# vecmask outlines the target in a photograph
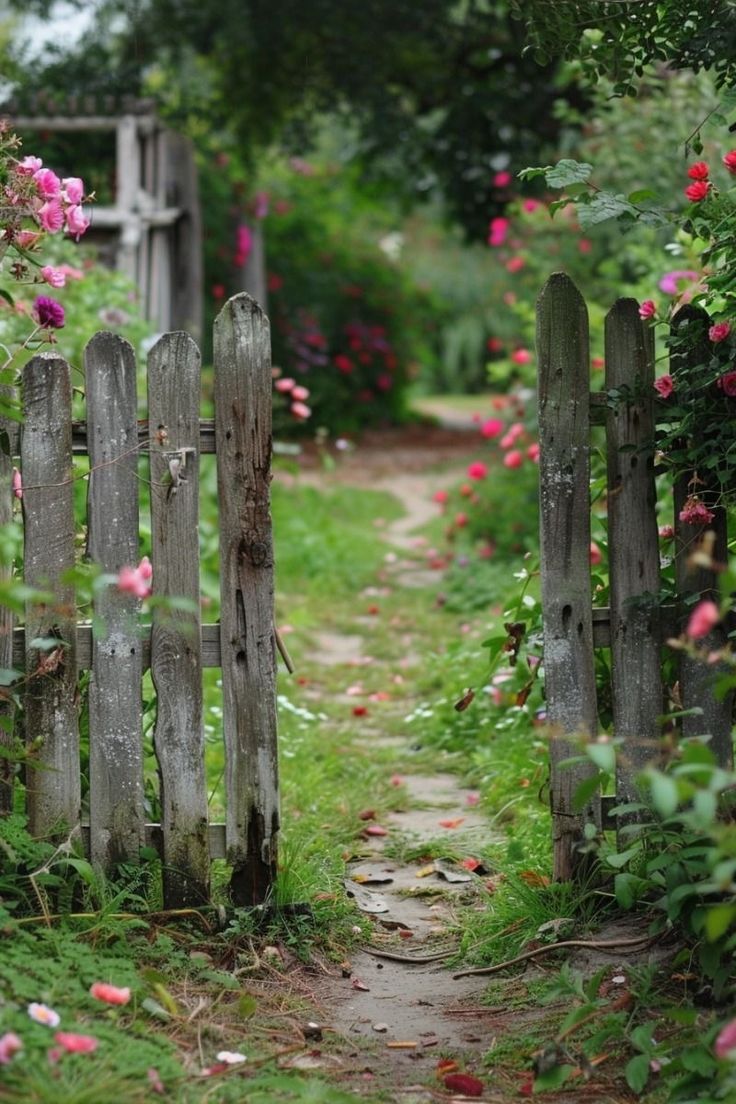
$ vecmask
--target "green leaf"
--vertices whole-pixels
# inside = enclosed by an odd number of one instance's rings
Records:
[[[613,744],[609,743],[596,742],[587,745],[586,750],[588,756],[600,770],[610,775],[615,774],[616,761],[615,748]]]
[[[0,287],[0,298],[4,299],[8,303],[10,307],[14,307],[14,299],[6,289]]]
[[[606,862],[615,869],[621,869],[635,856],[641,852],[641,844],[637,843],[632,847],[622,852],[614,852],[606,856]]]
[[[571,1065],[564,1064],[555,1067],[542,1073],[535,1078],[533,1089],[534,1093],[552,1090],[560,1087],[569,1078],[575,1067]]]
[[[577,786],[573,798],[573,809],[578,812],[583,810],[596,793],[606,782],[608,778],[607,774],[599,771],[583,781]]]
[[[587,229],[602,222],[625,215],[636,216],[636,210],[623,195],[617,195],[607,192],[598,192],[589,204],[580,207],[578,211],[578,220],[582,229]]]
[[[546,182],[550,187],[559,188],[565,188],[570,185],[587,181],[593,170],[593,166],[587,163],[576,161],[572,159],[561,159],[554,167],[547,169],[544,175]]]
[[[712,1077],[717,1068],[717,1064],[704,1046],[695,1046],[684,1049],[680,1056],[680,1060],[684,1069],[708,1077]]]
[[[647,880],[630,873],[626,872],[616,874],[614,880],[614,889],[616,900],[621,908],[627,910],[631,908],[647,888],[648,884]]]
[[[258,1005],[257,999],[250,994],[244,994],[239,998],[237,1006],[238,1014],[243,1018],[249,1018],[257,1011]]]
[[[654,200],[658,198],[657,193],[650,189],[645,188],[636,190],[630,193],[628,197],[628,201],[633,204],[643,203],[642,202]]]
[[[169,1021],[171,1017],[170,1013],[160,1004],[151,997],[147,997],[141,1002],[141,1007],[153,1017],[165,1021]]]
[[[630,1038],[632,1045],[641,1051],[648,1054],[652,1048],[652,1038],[656,1025],[653,1021],[639,1025],[631,1033]]]
[[[546,166],[542,167],[527,167],[521,170],[518,174],[519,179],[526,181],[541,177],[546,177],[548,172],[552,171],[553,167],[551,166]]]
[[[705,934],[709,942],[713,943],[720,939],[728,930],[736,917],[736,904],[722,903],[707,909],[705,920]]]
[[[631,1059],[627,1064],[625,1068],[625,1075],[627,1083],[634,1093],[639,1094],[643,1091],[649,1077],[649,1062],[650,1060],[648,1055],[640,1054]]]
[[[679,800],[677,785],[670,775],[652,771],[648,776],[650,786],[652,802],[657,812],[664,818],[672,816],[678,808]]]

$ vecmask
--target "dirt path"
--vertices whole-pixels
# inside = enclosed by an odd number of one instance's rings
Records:
[[[446,956],[420,961],[454,950],[453,921],[458,907],[485,908],[488,898],[479,879],[455,862],[430,861],[420,855],[422,842],[436,841],[445,824],[451,831],[452,851],[472,855],[493,830],[455,774],[425,771],[400,776],[408,798],[405,811],[393,813],[384,824],[389,836],[371,836],[358,861],[348,864],[346,892],[356,900],[370,947],[353,955],[349,965],[324,977],[317,992],[326,1031],[342,1040],[339,1050],[343,1065],[362,1072],[347,1078],[351,1091],[370,1101],[389,1087],[389,1099],[417,1104],[453,1099],[436,1073],[438,1060],[446,1058],[484,1083],[482,1100],[494,1104],[518,1097],[520,1086],[507,1074],[490,1075],[484,1060],[497,1040],[525,1034],[548,1018],[550,1010],[518,1001],[519,984],[514,977],[500,985],[513,1007],[487,1004],[488,978],[477,976],[454,979]],[[441,576],[426,567],[426,543],[416,532],[436,515],[432,492],[460,480],[468,461],[478,454],[477,439],[466,431],[442,430],[404,435],[397,442],[377,433],[329,473],[320,469],[317,457],[308,457],[299,478],[316,486],[337,482],[389,492],[400,501],[405,513],[379,530],[388,548],[381,582],[391,591],[426,589],[430,597],[439,588]],[[357,613],[352,626],[317,633],[311,659],[322,667],[345,668],[346,677],[354,678],[370,647],[370,618]],[[354,736],[355,751],[391,747],[405,761],[411,738],[386,734],[375,721]],[[632,1098],[584,1085],[555,1094],[556,1104],[618,1104]],[[397,836],[414,844],[410,852],[418,859],[397,859],[389,844]],[[411,669],[422,657],[403,651],[400,662]],[[383,662],[394,671],[402,644],[397,642],[397,656]],[[527,975],[544,976],[540,968],[530,964]]]

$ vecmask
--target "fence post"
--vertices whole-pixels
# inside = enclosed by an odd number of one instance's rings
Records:
[[[596,795],[589,797],[581,811],[574,802],[579,785],[596,773],[592,762],[560,767],[561,761],[581,753],[581,744],[594,738],[597,731],[596,687],[594,673],[590,568],[589,449],[589,401],[590,373],[587,308],[578,290],[566,274],[556,273],[546,283],[537,301],[537,352],[539,365],[540,517],[541,575],[544,616],[544,661],[548,719],[552,736],[550,748],[554,878],[569,881],[582,859],[577,849],[587,820],[600,827],[600,798]]]
[[[26,585],[50,590],[54,599],[45,604],[27,602],[25,616],[26,684],[25,697],[25,732],[32,756],[27,769],[27,803],[30,832],[40,838],[62,827],[77,828],[80,816],[80,770],[77,707],[76,618],[74,588],[62,578],[74,565],[74,524],[72,474],[71,380],[68,363],[53,353],[35,355],[23,368],[23,399],[24,417],[21,440],[21,458],[24,481],[24,569]],[[46,641],[58,638],[59,644],[41,647],[35,642],[42,638]]]
[[[652,328],[641,321],[635,299],[619,299],[607,315],[605,327],[606,390],[619,395],[607,413],[608,536],[613,727],[616,736],[624,741],[617,757],[616,799],[619,804],[640,800],[635,778],[654,757],[660,733],[658,719],[663,710],[659,616],[659,556],[654,469],[654,353]],[[619,828],[632,818],[621,817]]]
[[[8,418],[0,416],[0,526],[11,524],[13,517],[12,468],[13,468],[11,439],[15,436],[18,425]],[[0,604],[0,669],[13,670],[13,633],[15,618],[8,606]],[[14,766],[12,759],[0,757],[0,817],[9,813],[13,810]],[[15,708],[11,698],[6,699],[0,698],[0,716],[8,725],[12,724]],[[16,737],[12,729],[0,728],[0,748],[12,748]],[[1,564],[0,569],[0,579],[4,583],[12,578],[13,564]],[[0,386],[0,396],[8,403],[14,399],[14,390],[8,386]]]
[[[143,796],[141,676],[142,672],[142,643],[137,623],[138,599],[111,586],[98,591],[94,600],[93,653],[89,689],[90,857],[93,863],[108,871],[121,862],[137,861],[146,837]],[[89,342],[85,350],[87,418],[87,445],[90,467],[87,502],[88,556],[107,573],[117,574],[122,567],[137,565],[139,521],[137,463],[138,458],[136,360],[131,345],[113,333],[99,332]]]
[[[215,380],[214,385],[220,539],[221,637],[227,808],[226,840],[228,861],[232,864],[231,894],[236,905],[258,905],[267,896],[276,872],[276,846],[279,823],[275,683],[275,647],[273,595],[273,548],[270,512],[272,382],[269,323],[258,304],[248,294],[240,294],[227,301],[214,323]]]
[[[696,551],[708,530],[715,535],[711,555],[715,564],[726,564],[728,560],[727,510],[721,505],[708,503],[714,515],[713,520],[705,525],[692,525],[681,521],[679,515],[690,493],[708,496],[711,487],[708,471],[682,475],[676,482],[674,490],[674,512],[676,583],[680,602],[689,595],[698,594],[703,598],[720,599],[717,571],[691,562],[692,553]],[[685,710],[698,706],[700,713],[682,717],[682,736],[687,737],[710,736],[710,745],[720,767],[729,768],[733,765],[732,730],[733,690],[722,696],[714,694],[714,683],[731,671],[725,664],[712,666],[681,652],[679,673],[681,703]],[[686,349],[678,348],[671,353],[671,373],[676,381],[689,367],[707,362],[712,354],[707,337],[708,315],[702,309],[686,305],[677,312],[672,327],[675,336],[687,326],[696,336]],[[727,643],[727,635],[722,626],[717,626],[699,642],[708,651],[719,651]],[[691,607],[683,608],[682,625],[686,623]],[[691,486],[692,478],[696,475],[701,482]]]
[[[199,560],[199,443],[200,353],[192,339],[183,332],[165,334],[148,355],[148,403],[150,432],[167,434],[165,439],[152,443],[150,452],[153,583],[155,597],[192,599],[194,609],[154,609],[151,648],[151,668],[157,703],[154,745],[160,771],[164,901],[167,908],[189,907],[209,900],[208,816],[203,713]]]

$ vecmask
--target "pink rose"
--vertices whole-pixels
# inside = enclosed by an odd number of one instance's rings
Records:
[[[665,374],[655,380],[653,386],[660,396],[661,398],[666,400],[674,391],[674,381],[671,375]]]
[[[88,228],[90,224],[90,220],[85,217],[81,206],[77,205],[73,205],[68,207],[66,211],[66,227],[67,231],[78,239]]]
[[[52,170],[42,168],[33,173],[33,178],[36,183],[39,195],[45,199],[52,199],[60,196],[61,190],[61,182],[59,178]]]
[[[308,388],[300,385],[292,387],[291,396],[293,400],[302,402],[309,398],[310,393]]]
[[[523,456],[521,452],[517,450],[510,450],[504,457],[503,462],[505,467],[512,469],[520,467],[523,462]]]
[[[87,1035],[69,1032],[57,1032],[54,1036],[55,1042],[64,1050],[68,1053],[93,1053],[97,1048],[98,1044],[98,1040],[94,1037]]]
[[[525,265],[525,261],[523,257],[517,255],[511,258],[507,261],[505,266],[508,272],[513,274],[523,269]]]
[[[496,217],[491,220],[489,225],[488,244],[493,247],[497,247],[502,245],[506,238],[510,224],[508,219],[501,217]]]
[[[736,1049],[736,1019],[733,1019],[722,1028],[715,1041],[714,1048],[714,1052],[717,1058],[723,1059],[730,1057],[733,1050]],[[736,151],[733,151],[734,162],[736,166]],[[732,171],[736,172],[736,167]]]
[[[298,401],[292,403],[290,409],[295,418],[299,420],[307,420],[311,415],[311,409],[302,402]]]
[[[441,504],[445,504],[448,500],[449,496],[447,490],[438,490],[433,494],[432,498],[435,503]]]
[[[639,316],[643,319],[650,319],[656,315],[657,309],[655,302],[650,299],[642,302],[639,308]]]
[[[38,210],[37,215],[40,224],[47,232],[54,233],[60,230],[64,224],[64,213],[60,202],[58,198],[53,198],[46,201]]]
[[[504,423],[501,419],[491,418],[482,423],[480,429],[481,434],[486,438],[491,439],[499,435],[504,430]]]
[[[731,328],[729,322],[725,321],[726,322],[717,323],[711,326],[708,331],[708,336],[711,342],[716,343],[722,342],[729,336]]]
[[[603,557],[600,548],[595,541],[591,541],[589,551],[589,561],[592,566],[599,565],[602,561]]]
[[[686,630],[686,635],[693,639],[698,639],[707,635],[720,620],[720,612],[714,601],[706,600],[700,602],[692,612]]]
[[[295,380],[291,378],[285,377],[275,381],[274,388],[281,393],[290,393],[296,385]]]
[[[500,171],[495,174],[493,178],[493,185],[497,188],[504,188],[509,186],[512,181],[512,176],[510,172],[506,171]]]
[[[40,273],[46,282],[53,287],[58,288],[64,287],[66,282],[66,274],[59,269],[47,265],[40,268]]]
[[[535,442],[528,446],[527,451],[527,457],[534,462],[538,462],[540,454],[540,445]]]
[[[664,540],[671,539],[674,537],[674,529],[672,525],[669,524],[658,527],[658,533],[659,537]]]
[[[510,360],[515,364],[522,365],[529,364],[532,360],[532,355],[530,351],[525,348],[518,348],[512,352]]]
[[[34,156],[26,156],[15,165],[15,172],[24,176],[32,176],[42,168],[42,160]]]
[[[71,177],[62,179],[63,196],[67,203],[71,205],[77,205],[81,203],[84,197],[84,185],[82,179],[75,177]]]
[[[479,481],[485,479],[488,474],[488,470],[487,465],[480,461],[477,461],[470,464],[467,469],[467,474],[469,478]]]
[[[7,1032],[0,1037],[0,1065],[4,1065],[8,1064],[13,1056],[24,1047],[20,1038],[13,1032]]]
[[[103,1002],[114,1005],[122,1005],[126,1004],[130,1001],[131,993],[129,987],[120,988],[108,983],[102,982],[94,982],[90,988],[89,992],[92,997]]]
[[[534,212],[536,210],[541,206],[540,202],[531,198],[529,198],[522,201],[522,208],[525,212],[530,213]]]

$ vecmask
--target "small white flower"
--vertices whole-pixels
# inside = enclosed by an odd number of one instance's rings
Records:
[[[60,1015],[54,1010],[42,1003],[33,1002],[28,1005],[28,1015],[36,1022],[55,1029],[60,1024]]]
[[[237,1052],[221,1051],[216,1054],[217,1061],[232,1065],[238,1064],[247,1060],[246,1056]]]

